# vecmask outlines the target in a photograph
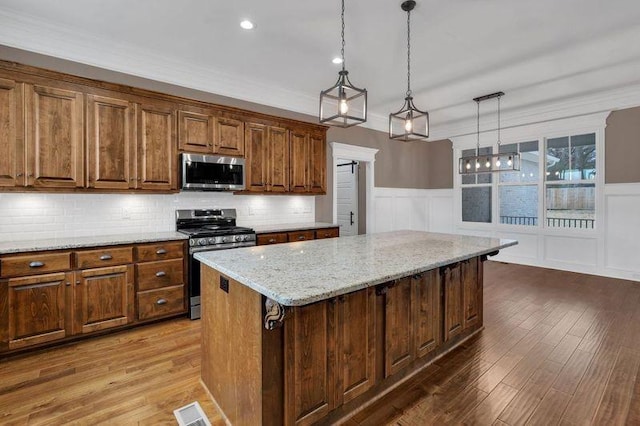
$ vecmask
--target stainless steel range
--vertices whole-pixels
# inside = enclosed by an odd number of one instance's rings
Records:
[[[188,288],[190,304],[189,313],[191,319],[200,319],[200,262],[194,258],[194,254],[198,252],[236,248],[256,245],[256,235],[254,229],[236,226],[236,209],[198,209],[194,210],[176,210],[176,230],[189,236],[189,271]]]

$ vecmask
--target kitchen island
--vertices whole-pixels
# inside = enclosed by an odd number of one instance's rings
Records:
[[[482,329],[482,266],[487,257],[517,241],[411,231],[392,232],[196,254],[202,265],[202,381],[225,418],[234,425],[291,425],[335,422],[371,403]]]

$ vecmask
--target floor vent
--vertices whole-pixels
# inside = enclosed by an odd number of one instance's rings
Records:
[[[174,414],[178,422],[179,426],[212,426],[198,402],[197,401],[192,403],[178,409],[174,410]]]

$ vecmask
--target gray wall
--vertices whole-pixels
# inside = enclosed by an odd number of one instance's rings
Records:
[[[605,183],[635,183],[640,182],[640,167],[637,165],[640,160],[640,107],[636,107],[612,112],[607,119],[607,125],[605,133]]]
[[[347,129],[330,128],[326,140],[380,149],[376,157],[375,178],[375,186],[382,187],[409,188],[453,188],[452,146],[450,141],[420,142],[406,143],[389,140],[387,133],[372,130],[361,127],[355,127]],[[52,57],[16,49],[0,45],[0,59],[39,67],[89,78],[126,85],[212,103],[236,107],[249,110],[294,119],[318,123],[316,117],[196,90],[186,88]],[[330,222],[332,219],[332,158],[330,146],[327,150],[327,195],[316,197],[316,220]],[[365,218],[364,200],[362,200],[360,217]],[[360,175],[361,188],[364,188],[364,171]]]

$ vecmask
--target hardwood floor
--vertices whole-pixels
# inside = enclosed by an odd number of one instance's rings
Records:
[[[509,425],[640,424],[640,308],[640,283],[529,267],[488,262],[485,268],[484,331],[375,404],[352,417],[346,425],[425,425],[456,424]],[[0,424],[176,424],[172,410],[197,399],[215,426],[224,424],[199,383],[200,321],[178,320],[120,333],[31,354],[0,360]]]

